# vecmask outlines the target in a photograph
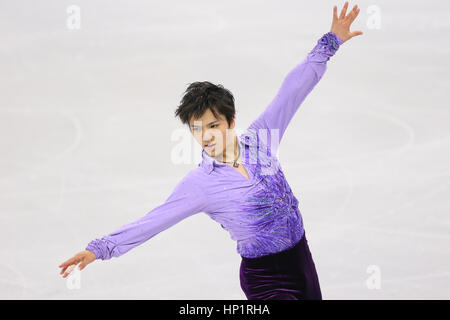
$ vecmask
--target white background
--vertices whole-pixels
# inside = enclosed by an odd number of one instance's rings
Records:
[[[120,257],[92,263],[78,275],[79,284],[74,290],[60,275],[58,265],[86,247],[88,242],[139,218],[164,201],[178,181],[200,161],[201,148],[193,143],[193,158],[186,164],[174,164],[170,153],[179,142],[171,139],[173,132],[187,130],[173,114],[188,83],[206,80],[223,85],[235,95],[237,129],[245,129],[274,97],[285,75],[305,57],[322,35],[330,30],[333,4],[341,9],[344,1],[63,1],[1,1],[0,6],[0,215],[0,299],[246,299],[239,285],[239,256],[229,234],[203,212],[188,218]],[[279,157],[285,174],[299,202],[309,244],[316,265],[324,299],[450,299],[450,184],[449,35],[448,1],[351,1],[362,9],[351,30],[362,30],[364,34],[345,43],[328,63],[328,71],[297,111],[281,143]],[[68,6],[77,5],[81,11],[80,29],[67,28]],[[373,276],[370,265],[379,270],[381,288],[372,290],[365,282]],[[380,30],[371,26],[370,4],[380,9]]]

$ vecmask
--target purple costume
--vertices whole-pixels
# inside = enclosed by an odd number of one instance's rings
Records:
[[[230,233],[231,238],[237,242],[237,251],[246,261],[295,249],[304,235],[302,219],[298,206],[298,201],[286,180],[276,156],[279,144],[289,123],[303,101],[322,77],[326,69],[326,63],[344,41],[329,31],[319,39],[316,46],[308,53],[307,57],[290,71],[285,77],[276,95],[266,108],[237,140],[241,147],[241,160],[249,176],[249,180],[229,165],[216,161],[203,150],[201,163],[194,169],[190,170],[176,186],[164,203],[156,207],[138,220],[123,226],[108,235],[90,242],[86,248],[96,254],[97,259],[105,260],[120,256],[182,220],[196,213],[203,212],[216,221]]]

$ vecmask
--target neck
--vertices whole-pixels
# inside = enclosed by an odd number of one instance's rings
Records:
[[[222,155],[220,155],[215,159],[221,162],[228,162],[236,160],[236,159],[238,156],[238,152],[239,150],[238,145],[238,141],[236,135],[233,135],[233,141],[232,146],[227,146],[223,152]]]

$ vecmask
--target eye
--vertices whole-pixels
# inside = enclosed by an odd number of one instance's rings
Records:
[[[215,124],[210,126],[212,127],[211,128],[217,127],[219,125]]]

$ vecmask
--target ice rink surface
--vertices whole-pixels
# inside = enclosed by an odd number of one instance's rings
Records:
[[[118,258],[96,262],[65,280],[60,275],[58,265],[86,247],[87,243],[145,215],[167,198],[177,182],[200,162],[201,149],[173,114],[188,83],[206,80],[223,85],[235,95],[237,129],[244,130],[274,97],[285,75],[304,58],[331,25],[333,4],[341,8],[345,1],[113,1],[0,1],[0,222],[0,299],[246,299],[239,285],[239,256],[229,234],[203,212],[189,217]],[[297,198],[325,299],[450,299],[450,84],[449,1],[386,1],[351,1],[362,9],[352,28],[365,33],[344,43],[329,63],[324,76],[303,103],[287,129],[278,153],[283,170]],[[173,162],[173,149],[180,144],[180,131],[185,145],[192,146],[192,153],[186,163]]]

